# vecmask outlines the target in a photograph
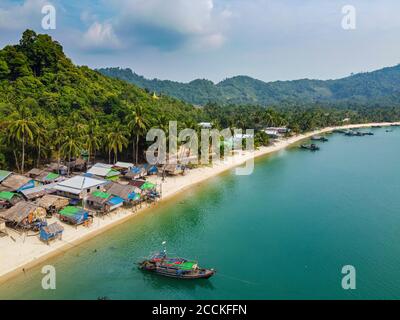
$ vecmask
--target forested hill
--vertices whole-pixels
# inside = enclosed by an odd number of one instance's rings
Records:
[[[275,105],[284,106],[315,104],[338,107],[361,106],[379,106],[383,107],[400,105],[400,65],[371,72],[361,73],[337,80],[313,80],[305,79],[290,81],[265,82],[245,76],[239,76],[227,79],[215,85],[212,81],[199,79],[188,83],[183,83],[166,80],[160,80],[156,79],[150,80],[134,73],[131,69],[111,68],[103,68],[98,70],[104,75],[125,80],[149,91],[168,95],[196,105],[203,105],[209,102],[228,104],[255,104],[263,106]]]
[[[9,45],[0,50],[0,106],[13,105],[30,102],[32,111],[43,111],[47,114],[58,115],[70,115],[75,112],[81,113],[82,117],[89,118],[95,115],[97,119],[107,118],[107,122],[119,120],[127,114],[128,110],[134,106],[140,105],[155,117],[163,115],[172,115],[186,119],[191,113],[196,111],[193,106],[169,97],[157,97],[136,86],[120,80],[107,77],[85,66],[75,66],[69,58],[65,56],[62,46],[48,35],[44,34],[37,34],[33,31],[26,30],[18,45]]]
[[[18,44],[5,46],[0,52],[0,168],[11,168],[23,172],[25,168],[39,166],[41,162],[57,159],[69,159],[79,156],[84,149],[91,157],[98,156],[116,161],[119,155],[132,160],[134,152],[136,161],[139,155],[137,144],[142,149],[145,144],[144,137],[147,129],[153,126],[164,128],[169,120],[179,120],[182,126],[201,121],[199,108],[166,96],[157,97],[136,86],[120,80],[107,77],[85,66],[78,67],[64,54],[62,46],[47,34],[37,34],[31,30],[26,30]]]

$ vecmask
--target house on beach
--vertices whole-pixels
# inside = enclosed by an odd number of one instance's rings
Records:
[[[40,207],[45,209],[48,215],[51,215],[56,213],[65,207],[69,205],[69,199],[67,198],[54,195],[44,195],[42,198],[38,199],[36,203]]]
[[[65,228],[58,223],[56,222],[47,226],[43,226],[40,230],[39,235],[40,240],[47,243],[48,245],[51,240],[60,239],[61,241],[64,229]]]
[[[7,176],[1,183],[3,186],[14,192],[20,192],[27,189],[35,187],[35,185],[34,180],[25,176],[17,174],[12,174]]]
[[[119,162],[121,161],[117,162],[112,166],[113,169],[118,171],[122,173],[124,173],[129,171],[136,166],[132,163],[124,162]]]
[[[95,191],[89,195],[88,196],[85,200],[88,207],[92,208],[92,209],[104,214],[114,210],[120,207],[124,204],[124,199],[120,198],[121,197],[114,196],[109,193],[100,191]]]
[[[118,180],[121,173],[118,171],[113,169],[113,165],[104,164],[100,163],[97,163],[87,171],[84,175],[89,177],[105,179],[105,180],[114,181]]]
[[[54,188],[57,191],[57,195],[63,196],[68,198],[80,200],[82,199],[92,192],[97,190],[101,190],[104,185],[108,183],[108,181],[93,178],[84,176],[76,176],[69,179],[63,181],[56,184]]]
[[[84,224],[85,226],[89,226],[89,225],[92,221],[93,220],[88,211],[80,207],[71,206],[67,206],[59,212],[59,217],[60,221],[76,226]]]
[[[17,228],[30,229],[34,230],[40,227],[45,223],[46,210],[33,203],[21,201],[14,206],[3,212],[0,212],[0,216],[10,227]]]
[[[117,183],[112,182],[104,186],[105,191],[110,194],[114,196],[116,196],[123,199],[125,203],[131,203],[140,200],[140,198],[141,190],[138,188],[132,185],[124,185]]]
[[[0,191],[0,209],[8,208],[23,200],[21,196],[18,194],[13,192],[7,191]]]

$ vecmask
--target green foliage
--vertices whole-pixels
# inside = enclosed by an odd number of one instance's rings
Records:
[[[288,126],[297,133],[323,127],[342,124],[343,118],[350,118],[350,122],[391,121],[400,120],[400,109],[394,103],[392,107],[380,108],[379,105],[391,102],[383,92],[392,92],[391,84],[397,76],[397,69],[391,69],[369,75],[359,75],[346,80],[351,82],[342,87],[336,82],[323,82],[307,81],[267,84],[267,91],[264,83],[250,78],[240,77],[229,79],[216,86],[211,81],[197,80],[185,85],[172,82],[152,80],[153,87],[145,85],[147,80],[139,77],[140,85],[149,89],[144,90],[124,81],[108,77],[85,66],[75,66],[64,54],[60,44],[47,35],[39,35],[27,29],[18,45],[6,46],[0,52],[0,167],[23,171],[45,161],[70,161],[84,153],[88,154],[90,161],[103,160],[114,161],[118,159],[139,162],[144,159],[144,150],[148,145],[145,139],[147,131],[154,127],[163,129],[168,135],[168,121],[178,121],[178,130],[188,127],[199,132],[198,122],[210,121],[219,129],[227,128],[256,129],[255,146],[267,145],[269,141],[262,129],[269,126]],[[361,107],[356,98],[345,105],[334,108],[328,107],[323,103],[309,103],[306,107],[302,102],[303,93],[312,90],[322,97],[334,94],[344,101],[353,92],[348,88],[357,83],[356,95],[361,97],[363,90],[369,90],[368,101],[373,102],[372,108]],[[196,107],[161,94],[180,87],[176,95],[185,100],[205,104],[205,107]],[[288,102],[273,103],[267,108],[255,105],[269,101],[278,102],[284,96]],[[128,82],[132,72],[123,71],[124,77]],[[263,92],[267,92],[269,98],[260,103]],[[122,71],[111,69],[111,77]],[[217,101],[222,97],[223,103],[206,103],[210,101]],[[159,86],[164,86],[166,91],[155,89]],[[240,101],[247,104],[227,104]],[[324,86],[329,83],[329,93]],[[155,97],[153,91],[159,93]],[[392,99],[397,99],[393,93]]]
[[[239,76],[227,79],[217,84],[207,80],[195,80],[189,83],[180,83],[167,80],[163,81],[157,79],[149,80],[134,73],[129,69],[111,68],[99,69],[100,72],[108,76],[124,80],[154,92],[169,95],[196,105],[204,105],[210,102],[224,104],[248,105],[248,104],[265,106],[272,105],[291,107],[300,105],[306,108],[310,103],[339,108],[347,108],[349,103],[355,106],[374,107],[378,106],[383,107],[400,106],[400,97],[398,89],[398,84],[400,80],[400,65],[372,72],[356,74],[342,79],[325,81],[304,79],[293,81],[279,81],[267,83],[247,76]]]
[[[68,160],[79,155],[82,149],[88,149],[92,160],[96,155],[106,159],[111,149],[116,160],[118,152],[127,158],[126,140],[138,142],[142,147],[146,130],[159,124],[157,119],[186,121],[193,120],[197,122],[201,120],[201,110],[172,98],[162,96],[155,99],[152,95],[137,87],[122,81],[109,78],[85,66],[77,67],[64,55],[60,44],[47,35],[38,35],[33,31],[27,29],[18,45],[7,46],[0,51],[0,103],[1,126],[0,137],[3,143],[9,166],[21,170],[23,163],[33,167],[36,157],[38,163],[41,156]],[[143,119],[138,127],[128,131],[129,115],[140,107]],[[107,141],[107,134],[119,132],[118,138],[111,135],[115,141],[111,147]],[[122,132],[116,129],[123,127]],[[21,110],[25,110],[21,116]]]

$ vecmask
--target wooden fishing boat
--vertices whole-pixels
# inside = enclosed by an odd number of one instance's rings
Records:
[[[192,261],[181,258],[168,258],[165,252],[160,252],[143,261],[139,262],[138,267],[142,270],[155,273],[163,276],[181,279],[208,279],[217,272],[213,269],[207,269],[199,267],[196,261]]]
[[[311,145],[301,145],[300,148],[303,149],[309,150],[312,151],[316,151],[320,149],[317,145],[313,144],[309,144]]]
[[[327,142],[328,140],[328,139],[322,136],[312,136],[311,139],[312,141],[316,141]]]

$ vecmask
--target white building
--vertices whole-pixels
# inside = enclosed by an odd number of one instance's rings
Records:
[[[278,138],[284,136],[285,134],[291,132],[289,131],[291,130],[286,127],[269,127],[264,130],[263,131],[269,136],[273,138]]]
[[[134,167],[136,166],[132,163],[124,162],[118,161],[120,162],[116,162],[113,166],[113,168],[119,168],[129,170]]]
[[[197,124],[199,125],[198,126],[202,128],[203,129],[211,129],[213,125],[212,123],[208,122],[201,122]]]
[[[67,197],[75,199],[82,199],[92,192],[97,190],[101,190],[104,185],[108,183],[108,181],[82,176],[77,176],[58,183],[56,185],[54,188],[57,192],[58,195]]]

